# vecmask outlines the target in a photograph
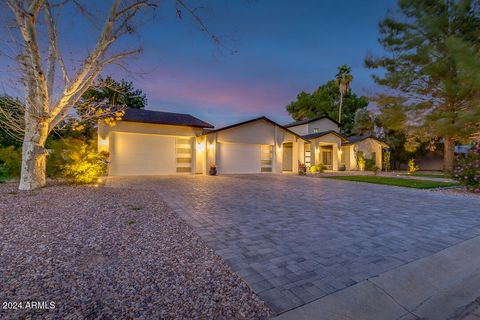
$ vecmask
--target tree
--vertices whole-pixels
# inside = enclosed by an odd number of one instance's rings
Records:
[[[16,133],[22,129],[21,120],[23,116],[23,106],[19,100],[14,98],[7,95],[2,95],[4,96],[0,96],[0,148],[12,146],[18,149],[21,145],[21,140]]]
[[[369,135],[373,133],[375,127],[374,118],[373,114],[368,110],[365,108],[360,109],[356,110],[354,120],[354,128],[353,130],[355,134],[360,135]]]
[[[87,111],[92,109],[92,105],[96,110],[99,107],[109,105],[115,105],[124,106],[130,108],[142,109],[146,106],[147,100],[146,96],[141,89],[135,89],[132,82],[128,82],[123,79],[119,82],[115,80],[109,75],[105,79],[101,78],[93,85],[85,91],[81,98],[76,105],[77,112]]]
[[[294,120],[300,120],[312,118],[319,116],[326,115],[334,119],[338,119],[339,112],[338,103],[340,94],[338,86],[333,79],[318,87],[314,92],[310,94],[303,91],[297,95],[297,100],[289,104],[286,108],[288,112]],[[359,97],[349,89],[344,98],[341,127],[344,133],[348,135],[352,133],[354,121],[354,117],[356,110],[368,107],[368,100],[364,97]]]
[[[350,74],[351,70],[351,68],[346,65],[342,65],[342,66],[338,68],[338,72],[336,76],[336,84],[338,85],[340,96],[338,119],[339,120],[337,121],[341,123],[342,119],[342,115],[343,99],[349,90],[350,84],[353,80],[353,76]]]
[[[367,67],[384,71],[382,75],[373,75],[375,82],[386,89],[386,93],[381,97],[387,107],[396,106],[406,116],[405,127],[410,145],[418,145],[429,140],[442,140],[444,145],[444,170],[451,170],[453,165],[454,144],[467,140],[480,129],[480,106],[479,102],[480,88],[480,39],[478,32],[480,25],[480,7],[472,0],[434,0],[430,1],[398,0],[396,13],[388,15],[380,24],[380,43],[388,54],[381,57],[375,57],[368,55],[365,61]]]
[[[142,109],[146,106],[147,98],[141,89],[136,89],[131,81],[126,81],[123,79],[119,82],[115,80],[109,75],[105,79],[100,78],[86,91],[75,105],[76,117],[70,118],[62,122],[57,132],[62,137],[69,137],[82,138],[85,140],[93,139],[96,132],[98,115],[97,117],[96,111],[100,109],[104,109],[108,107],[115,106],[119,110],[126,108],[131,108]]]
[[[45,143],[50,132],[70,114],[73,107],[100,74],[105,66],[118,62],[127,57],[141,53],[141,48],[122,50],[119,40],[136,32],[139,24],[148,18],[142,15],[157,7],[153,0],[112,0],[96,43],[79,65],[67,65],[62,55],[59,32],[65,31],[64,37],[68,37],[68,30],[57,29],[59,18],[75,9],[92,22],[94,15],[89,8],[98,10],[104,6],[93,6],[93,2],[74,0],[57,1],[51,0],[5,0],[4,2],[12,13],[16,32],[13,40],[19,45],[18,60],[21,72],[22,85],[25,91],[25,110],[22,122],[23,139],[22,150],[22,169],[19,190],[31,190],[44,186],[46,182],[45,175],[46,154]],[[182,10],[187,11],[215,43],[219,41],[210,33],[196,13],[195,9],[190,8],[183,0],[176,0],[177,8],[177,16],[181,17]],[[60,77],[56,77],[60,69]],[[61,77],[61,82],[55,81]]]

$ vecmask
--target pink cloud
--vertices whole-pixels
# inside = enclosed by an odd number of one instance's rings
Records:
[[[151,75],[140,85],[147,94],[150,101],[168,101],[181,103],[208,110],[222,110],[227,112],[242,113],[281,113],[285,114],[285,106],[294,98],[295,93],[292,94],[292,89],[272,81],[265,81],[242,79],[226,79],[209,75],[201,75],[195,72],[189,73],[183,70],[165,69],[155,75]]]

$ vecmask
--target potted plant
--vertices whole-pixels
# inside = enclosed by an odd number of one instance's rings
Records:
[[[215,165],[213,164],[214,165],[210,165],[209,174],[210,175],[215,176],[217,173],[217,169]]]

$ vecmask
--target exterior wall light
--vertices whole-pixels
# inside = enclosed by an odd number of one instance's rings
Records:
[[[197,151],[199,152],[203,152],[205,149],[205,143],[203,142],[201,142],[197,144]]]

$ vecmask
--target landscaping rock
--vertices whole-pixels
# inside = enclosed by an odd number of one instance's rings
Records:
[[[0,310],[0,318],[85,319],[176,319],[180,318],[199,319],[255,319],[268,317],[272,312],[251,290],[204,242],[151,191],[55,185],[41,190],[30,192],[17,192],[15,183],[0,184],[0,302],[23,303],[23,310]],[[24,308],[31,301],[53,303],[55,308]]]

